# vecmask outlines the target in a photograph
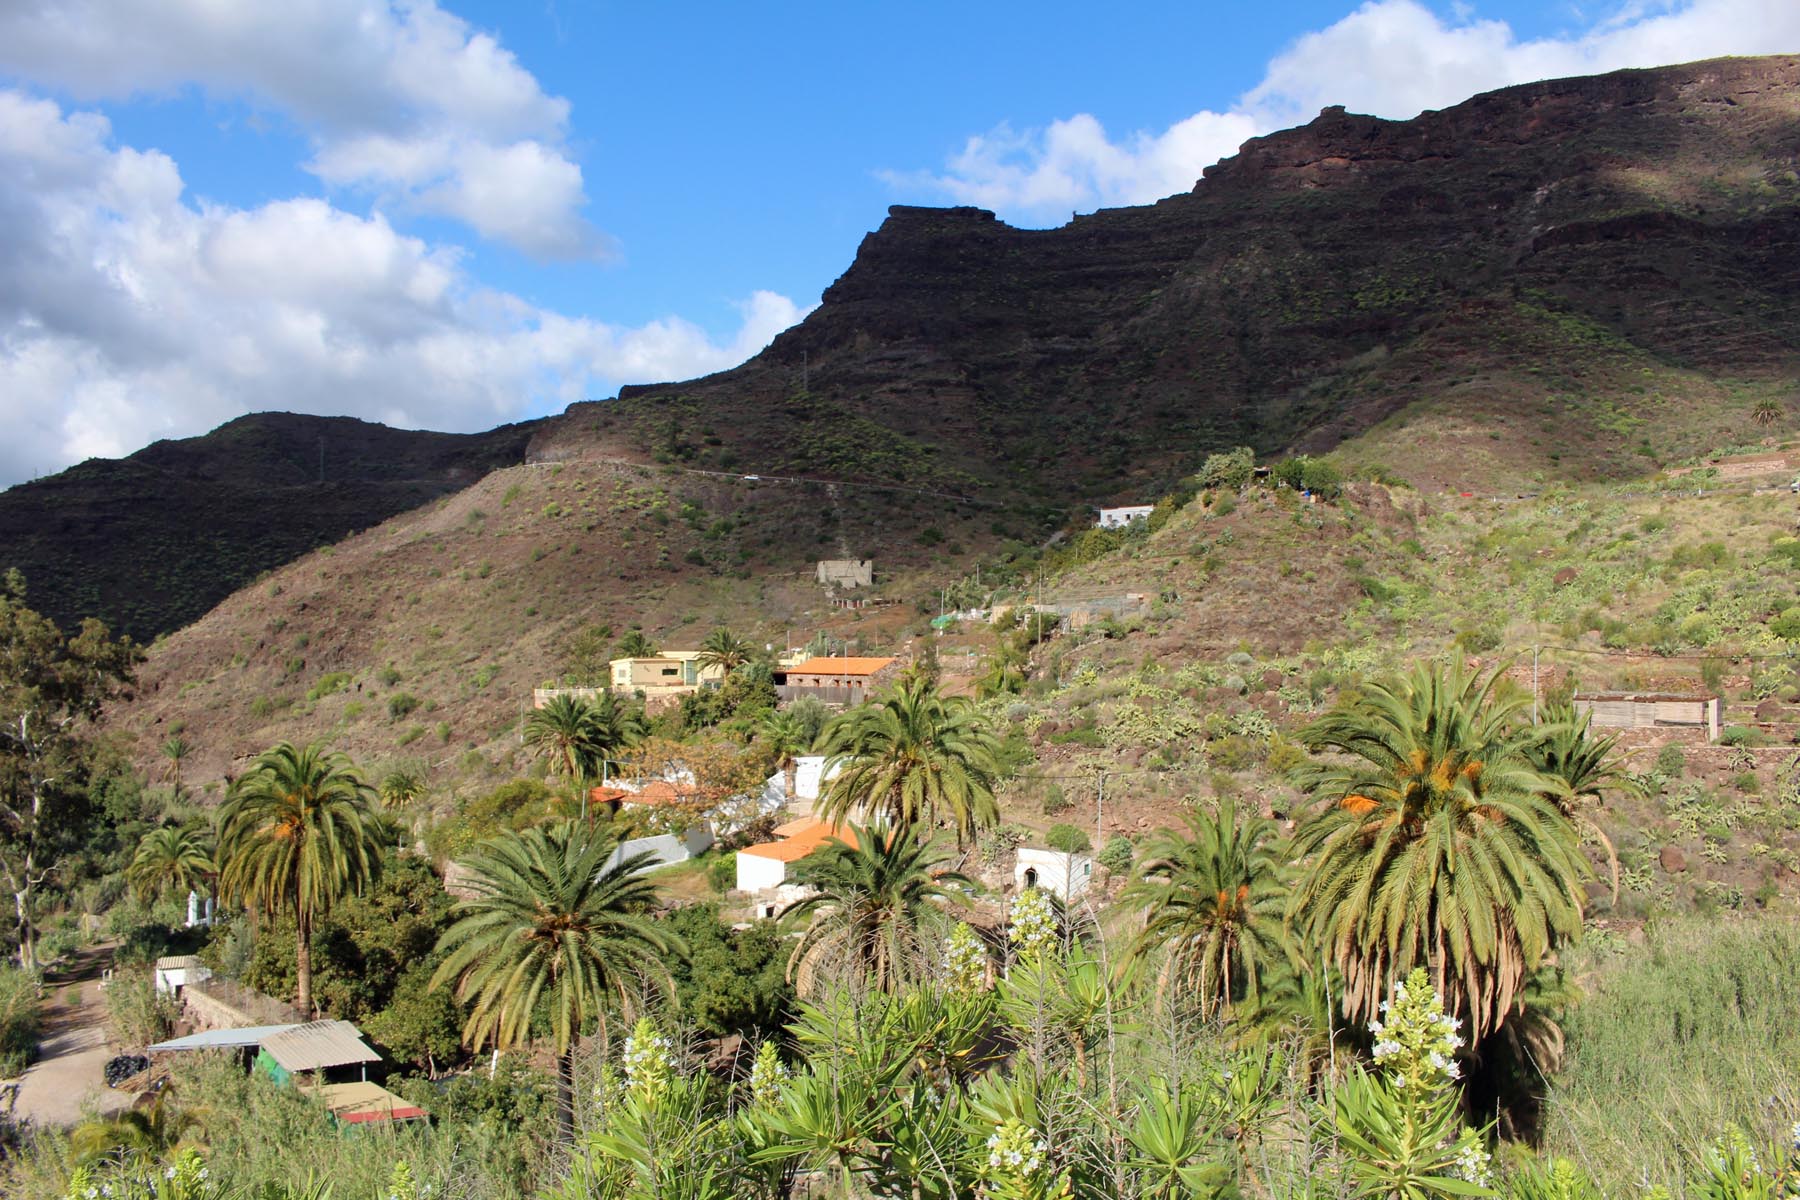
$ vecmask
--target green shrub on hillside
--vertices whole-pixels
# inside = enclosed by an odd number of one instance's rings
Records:
[[[345,690],[350,684],[352,677],[349,672],[330,672],[320,677],[306,694],[306,700],[313,702]]]

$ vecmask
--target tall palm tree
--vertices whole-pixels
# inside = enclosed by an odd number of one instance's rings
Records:
[[[285,912],[296,919],[297,1005],[309,1017],[313,1008],[310,936],[316,920],[341,900],[362,890],[379,872],[385,832],[373,809],[374,791],[343,754],[328,752],[316,743],[301,750],[285,742],[261,754],[249,770],[235,782],[218,818],[221,898],[271,912]]]
[[[821,737],[828,764],[841,768],[822,796],[822,814],[837,823],[855,815],[867,819],[879,815],[902,825],[948,817],[956,827],[959,844],[976,829],[996,823],[999,817],[993,789],[999,769],[1000,740],[972,703],[965,697],[944,697],[925,680],[913,679],[893,688],[880,700],[850,710],[831,722]]]
[[[463,862],[472,896],[457,905],[458,920],[442,934],[437,949],[447,955],[432,978],[433,988],[454,980],[457,998],[472,1004],[463,1037],[474,1049],[511,1047],[530,1041],[534,1014],[545,1009],[558,1059],[561,1117],[565,1135],[572,1134],[574,1053],[578,1039],[591,1024],[604,1029],[607,1002],[614,995],[628,1008],[636,981],[650,975],[668,982],[667,960],[688,953],[681,940],[649,919],[655,886],[637,873],[651,861],[647,853],[612,861],[620,842],[608,834],[591,835],[571,821],[552,826],[505,832],[477,846]]]
[[[1424,965],[1449,1006],[1468,1019],[1475,1040],[1498,1028],[1513,1010],[1525,978],[1559,945],[1579,937],[1587,865],[1573,827],[1554,799],[1567,793],[1567,783],[1534,767],[1528,750],[1539,734],[1518,716],[1529,699],[1499,690],[1499,672],[1484,681],[1458,667],[1420,665],[1404,678],[1374,685],[1316,721],[1304,734],[1309,746],[1346,757],[1313,766],[1305,776],[1320,805],[1295,838],[1308,869],[1289,906],[1289,920],[1344,977],[1343,1009],[1353,1021],[1371,1016],[1394,981]]]
[[[729,629],[721,627],[713,631],[702,641],[697,662],[701,667],[719,667],[727,675],[749,662],[754,655],[748,641],[733,634]]]
[[[168,776],[170,784],[178,793],[181,788],[180,770],[182,761],[190,755],[193,749],[192,743],[179,734],[175,734],[164,741],[159,748],[161,755],[169,761]]]
[[[204,889],[217,871],[211,841],[203,830],[166,826],[152,830],[144,835],[126,871],[126,877],[140,900],[149,901],[171,892],[177,894]]]
[[[1216,816],[1196,808],[1188,811],[1186,835],[1164,831],[1148,845],[1141,879],[1129,884],[1121,898],[1145,908],[1145,926],[1130,948],[1135,957],[1159,948],[1167,952],[1161,984],[1182,983],[1208,1018],[1241,1000],[1258,1002],[1264,976],[1279,960],[1284,950],[1283,909],[1287,892],[1275,823],[1250,813],[1240,816],[1233,799],[1222,800]]]
[[[767,753],[777,761],[784,774],[786,795],[790,803],[794,800],[797,781],[798,757],[810,749],[815,735],[803,715],[788,709],[764,710],[758,722],[757,737]]]
[[[642,631],[633,629],[627,632],[621,639],[617,648],[617,656],[623,658],[634,658],[651,657],[656,654],[656,646]]]
[[[636,711],[625,708],[609,693],[592,700],[560,694],[527,717],[523,739],[581,794],[585,811],[587,785],[611,754],[638,743],[644,735],[645,725]]]
[[[789,975],[809,990],[823,960],[832,960],[886,993],[929,969],[928,948],[933,927],[944,922],[944,903],[966,903],[966,895],[958,886],[972,883],[961,873],[935,870],[948,856],[914,836],[910,826],[852,826],[847,839],[833,838],[796,865],[795,880],[817,890],[782,910],[782,921],[811,918],[789,957]]]
[[[1776,423],[1784,413],[1780,403],[1772,398],[1766,397],[1757,401],[1751,411],[1752,418],[1758,425],[1766,428]]]

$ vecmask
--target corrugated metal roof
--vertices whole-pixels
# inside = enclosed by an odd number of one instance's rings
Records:
[[[197,955],[166,956],[155,961],[155,970],[165,970],[189,969],[205,966]]]
[[[423,1119],[429,1115],[426,1111],[376,1084],[366,1081],[323,1085],[309,1091],[321,1099],[333,1116],[347,1123],[358,1123]]]
[[[381,1061],[379,1056],[361,1040],[359,1030],[350,1022],[339,1020],[320,1020],[294,1026],[264,1040],[261,1046],[281,1067],[290,1072],[320,1070],[338,1066]]]
[[[291,1024],[273,1025],[203,1031],[149,1046],[149,1052],[173,1052],[228,1048],[242,1048],[260,1045],[269,1038],[296,1027]]]

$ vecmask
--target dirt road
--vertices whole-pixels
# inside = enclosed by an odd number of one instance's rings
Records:
[[[14,1114],[41,1126],[70,1126],[82,1120],[90,1110],[109,1114],[129,1107],[134,1096],[105,1087],[103,1067],[114,1052],[107,1044],[105,1003],[99,985],[103,970],[111,961],[112,947],[93,948],[77,956],[64,969],[47,976],[44,1031],[38,1058],[22,1076]],[[71,1006],[65,998],[71,988],[80,987],[79,1004]]]

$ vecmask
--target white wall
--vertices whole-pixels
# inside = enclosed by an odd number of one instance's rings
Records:
[[[777,888],[785,882],[787,864],[777,859],[738,852],[736,856],[737,872],[737,890],[749,893],[759,893]]]
[[[1014,876],[1016,888],[1022,890],[1028,886],[1027,872],[1035,872],[1035,886],[1059,898],[1072,899],[1084,894],[1092,880],[1093,858],[1085,854],[1067,855],[1061,852],[1042,848],[1020,847],[1017,852]]]
[[[610,871],[626,858],[641,853],[650,853],[654,858],[642,869],[647,870],[660,866],[686,861],[712,846],[714,839],[710,829],[703,823],[690,828],[684,836],[678,837],[672,834],[659,835],[627,840],[616,849],[603,870]]]

